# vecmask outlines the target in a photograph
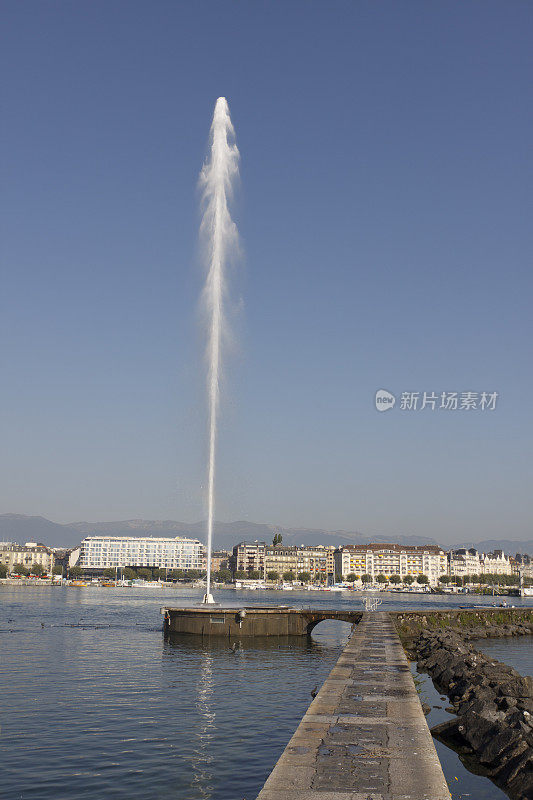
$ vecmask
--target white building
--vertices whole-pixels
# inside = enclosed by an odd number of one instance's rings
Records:
[[[485,574],[510,575],[512,574],[512,567],[510,559],[506,556],[502,550],[497,550],[492,553],[484,554],[481,559],[481,571]]]
[[[14,571],[14,566],[19,564],[31,571],[33,566],[38,565],[47,573],[51,572],[55,562],[53,551],[44,545],[33,542],[28,542],[24,545],[20,545],[15,543],[2,542],[0,545],[0,564],[4,564],[10,573]]]
[[[483,572],[480,555],[475,548],[464,549],[451,550],[449,554],[449,574],[453,577],[461,577],[477,575]]]
[[[205,568],[205,547],[199,540],[179,537],[171,538],[155,537],[101,536],[88,536],[82,542],[78,566],[88,569],[95,569],[133,567],[156,567],[164,569],[201,570]]]
[[[350,545],[342,547],[335,551],[335,564],[337,576],[346,578],[348,574],[352,573],[359,577],[365,574],[370,576],[371,582],[375,582],[378,575],[383,575],[387,580],[393,575],[398,575],[402,578],[410,576],[416,579],[418,575],[423,574],[427,576],[431,586],[436,586],[441,575],[446,574],[448,570],[447,553],[436,545],[408,546],[397,544],[370,544],[366,545]]]

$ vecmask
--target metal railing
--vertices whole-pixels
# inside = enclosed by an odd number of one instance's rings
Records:
[[[370,596],[366,596],[363,601],[365,611],[370,611],[375,612],[382,603],[382,599],[375,597]]]

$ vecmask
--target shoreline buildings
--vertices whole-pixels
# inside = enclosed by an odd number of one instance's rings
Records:
[[[234,577],[290,581],[294,580],[329,585],[352,576],[364,583],[398,583],[424,575],[431,587],[437,587],[442,576],[448,576],[448,582],[475,582],[476,576],[520,576],[528,579],[533,577],[533,559],[526,554],[517,554],[514,558],[499,550],[484,554],[473,548],[460,548],[447,551],[435,544],[411,546],[394,543],[378,543],[350,545],[286,545],[261,541],[242,541],[230,550],[213,551],[211,571],[230,570]],[[74,566],[94,575],[108,569],[135,567],[201,572],[206,570],[206,548],[200,540],[181,536],[173,537],[91,535],[86,537],[77,547],[68,549],[52,548],[40,543],[30,542],[20,545],[11,541],[0,541],[0,564],[10,574],[19,564],[29,570],[38,565],[47,574],[56,565],[68,570]]]
[[[233,554],[231,558],[231,567],[233,572],[259,573],[259,578],[266,579],[269,573],[277,573],[281,579],[284,574],[291,573],[296,577],[302,572],[310,574],[312,582],[334,582],[335,567],[334,556],[335,546],[322,545],[312,546],[296,546],[270,545],[263,541],[259,542],[241,542],[233,547]]]
[[[356,575],[359,579],[364,575],[369,575],[372,584],[380,574],[388,580],[392,575],[398,575],[403,580],[407,575],[415,579],[419,575],[426,575],[430,586],[437,586],[439,577],[448,572],[448,553],[436,545],[408,546],[392,543],[388,544],[349,545],[335,549],[335,564],[337,576],[345,578],[350,574]]]
[[[515,571],[514,567],[516,561],[507,557],[502,550],[496,550],[491,553],[480,553],[474,548],[467,549],[463,548],[449,551],[449,572],[450,576],[463,578],[469,576],[484,574],[499,575],[511,575]]]

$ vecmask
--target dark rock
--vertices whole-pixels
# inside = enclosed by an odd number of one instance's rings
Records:
[[[488,773],[505,791],[512,800],[533,800],[533,677],[525,678],[511,667],[476,651],[466,639],[478,637],[482,624],[486,635],[504,636],[529,634],[533,633],[533,624],[514,623],[511,615],[506,625],[487,623],[482,613],[477,613],[479,622],[456,630],[423,630],[411,643],[414,658],[418,659],[418,670],[429,672],[438,691],[448,694],[452,704],[445,711],[459,715],[433,728],[432,734],[453,748],[478,761],[481,769]],[[490,619],[500,622],[498,615],[488,615]],[[423,703],[424,714],[431,709]]]

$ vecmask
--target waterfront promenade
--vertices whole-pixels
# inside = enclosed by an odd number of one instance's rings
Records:
[[[256,800],[450,800],[450,795],[420,703],[403,649],[390,616],[384,612],[364,613],[339,659],[315,698],[258,796]]]

